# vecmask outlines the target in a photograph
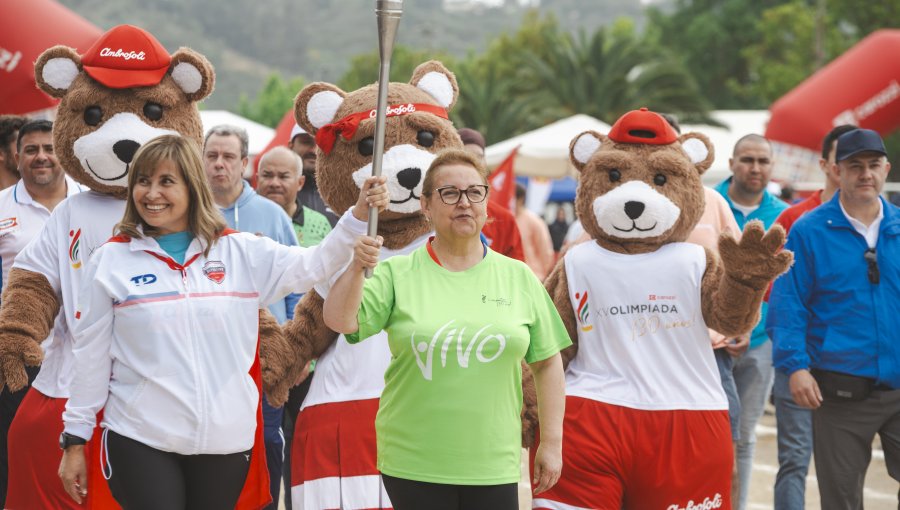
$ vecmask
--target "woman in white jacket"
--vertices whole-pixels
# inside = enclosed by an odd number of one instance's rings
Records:
[[[65,429],[60,442],[65,451],[59,472],[68,493],[79,503],[86,493],[84,443],[91,438],[98,412],[103,409],[103,468],[114,498],[126,509],[234,509],[248,473],[256,429],[260,390],[250,373],[258,354],[258,309],[292,292],[305,292],[349,263],[354,245],[377,242],[364,236],[369,205],[384,208],[389,201],[383,178],[369,178],[357,202],[319,246],[312,248],[286,247],[264,237],[227,230],[208,187],[197,147],[189,140],[172,134],[148,141],[135,155],[129,180],[126,210],[116,236],[96,251],[87,266],[74,333],[76,372],[64,417]]]

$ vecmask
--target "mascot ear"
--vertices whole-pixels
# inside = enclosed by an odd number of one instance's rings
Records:
[[[194,102],[202,100],[212,92],[215,80],[213,66],[204,56],[188,48],[182,47],[173,54],[169,72],[174,80],[185,94],[189,101]]]
[[[459,95],[459,88],[454,74],[447,69],[440,61],[432,60],[419,65],[414,71],[411,79],[409,83],[427,93],[435,99],[439,105],[448,110],[452,109]]]
[[[701,175],[712,165],[715,156],[714,151],[714,147],[707,137],[701,133],[693,132],[689,132],[679,137],[679,141],[684,152],[689,158]]]
[[[585,131],[574,138],[570,144],[570,160],[579,172],[582,171],[595,152],[601,147],[603,141],[606,140],[606,136],[594,131]]]
[[[71,48],[64,46],[54,46],[41,54],[35,64],[35,77],[37,85],[42,91],[55,98],[63,98],[76,78],[82,71],[81,59],[77,52]]]
[[[308,85],[302,89],[295,99],[294,104],[294,116],[296,121],[304,130],[313,135],[322,127],[334,121],[336,113],[343,103],[347,95],[344,91],[332,84],[320,82],[316,82]]]

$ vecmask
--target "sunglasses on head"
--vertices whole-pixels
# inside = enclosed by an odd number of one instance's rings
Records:
[[[880,278],[880,274],[877,259],[877,254],[875,248],[869,248],[864,253],[864,259],[866,260],[868,268],[867,273],[870,283],[875,284],[879,284]]]

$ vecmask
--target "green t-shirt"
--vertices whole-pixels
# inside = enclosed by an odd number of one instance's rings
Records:
[[[526,265],[489,250],[481,263],[463,272],[450,272],[436,264],[423,246],[409,255],[392,257],[377,267],[372,278],[366,281],[358,318],[361,330],[347,338],[352,343],[386,330],[392,355],[376,420],[378,469],[388,475],[417,481],[464,485],[492,485],[518,482],[520,475],[521,433],[521,359],[530,363],[547,359],[572,343],[548,293]]]
[[[301,206],[303,211],[303,226],[299,225],[296,221],[292,222],[299,245],[303,247],[311,247],[319,244],[332,229],[332,227],[326,216],[308,207]]]

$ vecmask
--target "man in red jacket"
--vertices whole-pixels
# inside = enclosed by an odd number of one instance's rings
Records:
[[[490,248],[501,254],[524,262],[525,259],[521,236],[517,226],[515,216],[508,210],[488,200],[487,213],[488,219],[482,230]],[[485,139],[481,133],[471,128],[462,128],[457,131],[467,151],[479,157],[484,161],[485,153]]]

